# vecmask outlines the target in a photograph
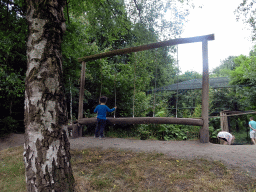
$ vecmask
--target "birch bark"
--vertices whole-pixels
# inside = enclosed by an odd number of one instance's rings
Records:
[[[66,114],[67,109],[65,103],[64,90],[62,78],[62,64],[61,45],[63,34],[65,31],[65,21],[63,11],[66,0],[26,0],[27,6],[27,18],[29,29],[29,33],[27,41],[27,68],[25,84],[25,132],[24,159],[26,171],[26,175],[27,191],[74,191],[74,179],[70,162],[71,157],[69,152],[70,146],[66,133],[67,122],[68,120]]]

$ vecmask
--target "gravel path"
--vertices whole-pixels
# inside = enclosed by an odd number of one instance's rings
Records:
[[[230,145],[232,146],[225,145],[213,144],[211,143],[203,144],[198,141],[159,141],[139,140],[135,140],[116,138],[95,139],[92,137],[82,137],[75,139],[70,139],[70,143],[71,149],[76,149],[81,150],[87,148],[98,147],[104,149],[110,148],[121,149],[125,149],[135,151],[156,152],[163,153],[174,158],[181,158],[190,159],[201,158],[211,160],[220,160],[226,165],[231,168],[237,168],[246,172],[250,175],[256,177],[256,145]],[[4,139],[0,139],[0,150],[10,147],[18,146],[24,144],[24,134],[13,134],[9,137]]]

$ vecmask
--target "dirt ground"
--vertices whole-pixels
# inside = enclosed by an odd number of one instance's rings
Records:
[[[201,158],[211,160],[219,160],[230,168],[235,168],[241,170],[254,177],[256,177],[256,145],[222,145],[209,143],[203,144],[198,141],[160,141],[140,140],[136,140],[117,138],[106,138],[102,140],[96,139],[92,137],[82,137],[75,139],[69,139],[70,143],[71,149],[77,149],[81,150],[87,148],[98,147],[104,149],[110,148],[130,150],[140,152],[140,151],[151,152],[155,152],[162,153],[174,158],[194,159]],[[0,150],[12,147],[23,145],[24,141],[24,134],[13,134],[5,138],[0,139]]]

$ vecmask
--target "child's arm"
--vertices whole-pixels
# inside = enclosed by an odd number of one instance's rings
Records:
[[[254,129],[251,125],[250,123],[249,126],[253,131],[256,131],[256,129]]]
[[[97,113],[93,115],[93,117],[97,117],[98,110],[97,107],[94,109],[94,113]]]
[[[99,106],[96,106],[95,110],[94,108],[94,113],[97,113],[98,109],[97,107]]]
[[[117,107],[115,107],[111,109],[107,106],[105,107],[107,107],[107,111],[110,112],[111,112],[115,111]]]

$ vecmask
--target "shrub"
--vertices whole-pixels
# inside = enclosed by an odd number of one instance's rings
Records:
[[[19,125],[18,121],[14,119],[10,116],[8,116],[0,120],[0,134],[1,136],[8,133],[15,132],[15,131]]]

